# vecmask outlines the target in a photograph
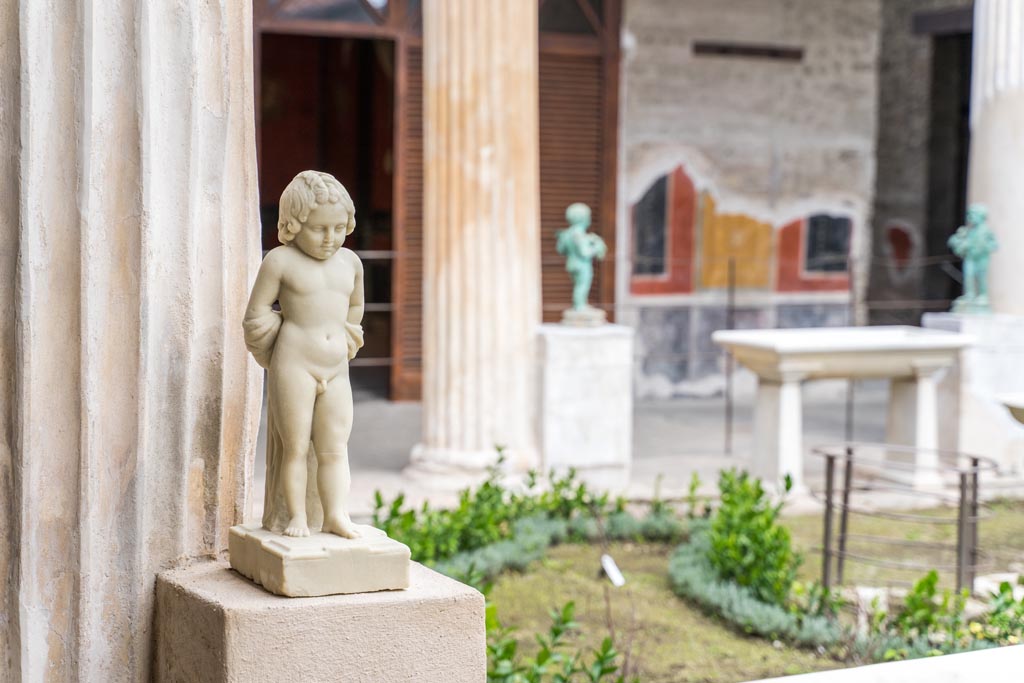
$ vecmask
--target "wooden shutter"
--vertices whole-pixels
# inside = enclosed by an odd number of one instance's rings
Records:
[[[611,304],[602,300],[602,281],[610,275],[615,237],[604,216],[603,183],[605,176],[604,124],[605,98],[603,78],[603,61],[601,55],[568,55],[541,52],[539,82],[542,282],[544,321],[560,321],[562,311],[571,305],[572,295],[571,279],[564,269],[564,259],[555,249],[555,233],[566,226],[565,209],[574,202],[584,202],[592,209],[592,230],[605,238],[610,250],[605,265],[597,265],[590,295],[591,305]]]
[[[599,55],[552,54],[541,51],[539,81],[542,291],[545,321],[559,321],[562,310],[571,305],[571,281],[564,269],[564,259],[555,250],[555,233],[566,226],[565,210],[572,202],[588,203],[593,213],[592,230],[603,236],[610,250],[605,262],[596,266],[590,300],[593,305],[612,305],[614,254],[614,175],[609,174],[609,159],[614,159],[614,121],[607,121],[609,106],[615,107],[617,92],[605,86],[606,59]],[[392,398],[396,400],[418,400],[420,396],[422,357],[423,201],[423,78],[422,49],[418,46],[407,46],[404,93],[400,92],[400,177],[397,201],[401,207],[396,223],[395,301]]]
[[[422,47],[405,45],[404,89],[400,85],[399,136],[400,163],[396,202],[401,207],[395,228],[396,252],[394,283],[394,314],[393,359],[391,383],[391,399],[396,400],[419,400],[422,375],[422,291],[423,265],[423,74]]]

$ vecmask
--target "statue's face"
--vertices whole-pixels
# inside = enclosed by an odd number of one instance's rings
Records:
[[[294,237],[294,244],[310,257],[321,260],[325,260],[333,256],[344,243],[349,216],[347,211],[341,204],[328,204],[316,208],[310,212],[302,228]]]

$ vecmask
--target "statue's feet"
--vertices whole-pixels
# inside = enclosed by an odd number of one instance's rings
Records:
[[[322,528],[323,532],[333,533],[339,536],[350,539],[359,538],[360,534],[346,514],[326,518]]]
[[[308,526],[307,521],[305,516],[296,516],[291,519],[283,533],[287,536],[294,537],[308,537],[310,533]]]

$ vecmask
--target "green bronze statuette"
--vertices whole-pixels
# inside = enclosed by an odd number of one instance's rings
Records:
[[[963,259],[963,294],[954,301],[952,308],[953,312],[962,313],[990,313],[987,279],[990,256],[998,247],[998,243],[987,222],[987,208],[981,204],[971,204],[967,210],[966,225],[960,227],[948,240],[948,245],[955,254]]]
[[[601,237],[587,231],[591,223],[591,209],[584,203],[574,203],[567,208],[566,215],[569,227],[558,232],[556,248],[558,252],[566,257],[566,270],[573,279],[573,307],[564,311],[562,323],[577,325],[601,325],[605,320],[605,311],[589,305],[587,301],[593,278],[593,258],[603,259],[607,252],[607,246]]]

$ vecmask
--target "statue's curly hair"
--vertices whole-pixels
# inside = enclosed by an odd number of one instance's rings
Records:
[[[281,244],[289,244],[302,228],[311,211],[325,204],[340,203],[349,215],[345,234],[351,234],[355,227],[355,209],[350,195],[337,179],[327,173],[308,170],[300,173],[290,182],[281,195],[279,206],[278,237]]]

